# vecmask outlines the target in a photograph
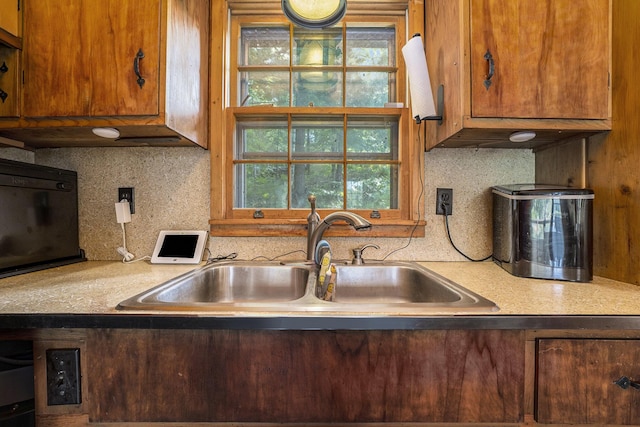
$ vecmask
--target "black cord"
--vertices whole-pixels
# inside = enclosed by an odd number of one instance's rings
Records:
[[[209,257],[207,260],[206,264],[209,264],[222,261],[228,260],[232,260],[237,258],[237,253],[233,252],[227,255],[219,255],[215,257]]]
[[[448,218],[449,215],[445,214],[444,216],[447,235],[448,238],[450,242],[453,247],[457,252],[468,260],[474,262],[482,262],[492,258],[492,254],[484,258],[480,259],[473,259],[468,256],[461,251],[454,243],[451,236],[449,227]],[[442,206],[444,212],[446,212],[445,207],[446,206]]]
[[[279,258],[300,252],[306,255],[306,251],[302,250],[295,250],[282,254],[278,255],[272,258],[269,258],[265,256],[261,255],[255,257],[250,260],[253,261],[260,259],[264,259],[268,261],[273,261],[278,259]]]

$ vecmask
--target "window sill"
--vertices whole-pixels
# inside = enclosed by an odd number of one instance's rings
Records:
[[[302,237],[307,235],[307,223],[303,220],[246,220],[210,220],[210,235],[224,237],[294,237],[298,236]],[[370,230],[357,231],[345,224],[334,224],[325,232],[325,236],[342,237],[409,237],[425,237],[425,220],[420,220],[417,225],[415,221],[402,220],[379,222],[375,220],[370,220],[373,226]]]

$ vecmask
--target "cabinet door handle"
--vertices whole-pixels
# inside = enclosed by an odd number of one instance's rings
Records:
[[[8,96],[8,93],[1,89],[0,90],[0,100],[4,103]]]
[[[3,61],[2,65],[0,67],[0,71],[1,73],[5,73],[8,72],[9,69],[5,62]]]
[[[640,390],[640,383],[632,381],[628,377],[624,376],[619,379],[613,382],[619,386],[623,389],[626,389],[630,387]]]
[[[134,71],[137,77],[137,83],[142,90],[142,88],[145,82],[145,80],[142,76],[140,72],[139,64],[141,59],[145,56],[141,48],[140,48],[135,57],[133,63]]]
[[[492,77],[494,76],[495,70],[495,64],[492,56],[489,50],[488,49],[483,58],[487,61],[488,65],[488,71],[486,75],[485,79],[483,83],[486,89],[488,90],[492,84]]]

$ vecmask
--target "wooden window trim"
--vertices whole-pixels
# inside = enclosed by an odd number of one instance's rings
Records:
[[[232,191],[228,191],[233,184],[233,173],[230,165],[233,159],[233,147],[228,138],[234,133],[236,109],[229,106],[231,80],[228,74],[228,62],[231,55],[229,51],[230,29],[230,7],[234,7],[234,12],[256,10],[256,2],[240,0],[231,0],[227,2],[213,2],[212,7],[211,58],[211,101],[210,105],[211,135],[210,147],[211,169],[210,201],[211,205],[210,234],[214,236],[306,236],[306,212],[295,218],[265,209],[263,218],[254,218],[252,211],[245,209],[233,209]],[[407,195],[398,200],[402,209],[381,212],[381,219],[370,218],[371,211],[355,211],[371,221],[374,227],[365,234],[372,237],[424,237],[424,197],[423,190],[424,152],[424,136],[409,118],[408,100],[404,64],[398,64],[398,102],[404,102],[406,108],[396,109],[400,116],[399,137],[403,142],[403,153],[405,165],[401,168],[402,180],[408,184]],[[424,33],[424,2],[419,0],[391,0],[369,8],[368,13],[372,15],[384,15],[396,16],[403,7],[407,17],[407,34]],[[363,236],[361,232],[357,233],[349,227],[337,224],[331,227],[325,235],[332,236]],[[397,52],[404,44],[403,34],[398,33]],[[260,3],[261,9],[272,10],[272,2]],[[318,210],[322,218],[334,210]],[[359,14],[368,9],[362,7],[356,7]],[[364,6],[365,2],[354,2]]]

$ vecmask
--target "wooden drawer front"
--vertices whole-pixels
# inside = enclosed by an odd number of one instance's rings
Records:
[[[502,423],[517,423],[523,420],[524,359],[524,337],[520,331],[195,331],[91,330],[88,338],[86,379],[89,386],[90,422],[136,421],[211,422],[296,422],[301,423],[434,421]]]
[[[613,382],[626,375],[633,381],[640,381],[640,340],[554,339],[540,339],[538,343],[537,356],[537,421],[541,423],[570,423],[589,424],[593,423],[616,424],[640,424],[640,390],[630,387],[625,390]]]

